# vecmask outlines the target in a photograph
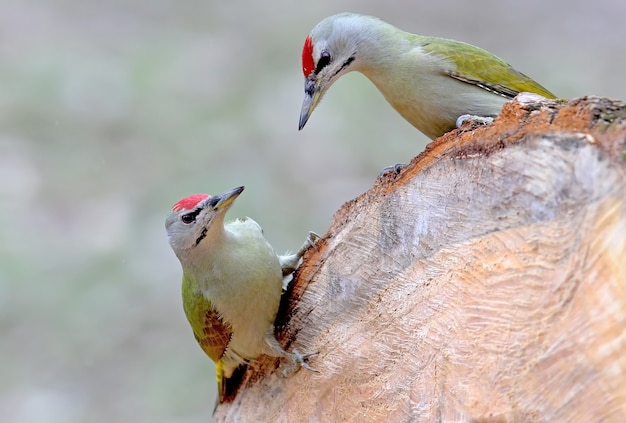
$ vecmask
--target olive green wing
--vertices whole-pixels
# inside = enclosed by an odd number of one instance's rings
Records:
[[[223,355],[230,341],[232,334],[232,328],[227,323],[223,322],[219,314],[212,306],[210,302],[191,282],[188,278],[183,277],[182,295],[183,297],[183,305],[186,316],[192,328],[195,338],[203,350],[214,362],[218,362]]]
[[[451,77],[464,82],[475,85],[487,90],[508,98],[513,98],[520,92],[529,92],[538,94],[547,98],[555,99],[555,95],[526,75],[516,70],[505,61],[480,48],[466,43],[435,37],[421,37],[422,50],[430,54],[442,55],[450,59],[456,66],[456,71],[445,72]]]

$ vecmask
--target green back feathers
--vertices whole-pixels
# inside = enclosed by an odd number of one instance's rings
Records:
[[[427,53],[446,57],[456,65],[456,71],[447,71],[449,76],[458,80],[478,86],[507,98],[513,98],[520,92],[532,92],[553,99],[557,97],[551,92],[524,74],[516,70],[503,60],[482,49],[466,43],[435,37],[419,37],[423,50]]]

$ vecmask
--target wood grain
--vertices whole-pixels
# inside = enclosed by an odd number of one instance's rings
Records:
[[[266,359],[250,367],[234,402],[219,406],[215,416],[222,421],[315,422],[555,422],[626,421],[626,118],[625,105],[600,98],[582,98],[566,104],[550,102],[526,104],[508,103],[493,126],[465,127],[437,139],[397,176],[381,177],[370,191],[342,206],[317,250],[308,251],[277,324],[285,324],[279,335],[287,346],[320,353],[309,362],[319,373],[302,370],[288,378],[280,378],[276,360]]]

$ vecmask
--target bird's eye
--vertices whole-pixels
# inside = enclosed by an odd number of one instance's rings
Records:
[[[186,224],[190,224],[196,220],[197,213],[192,212],[192,213],[185,214],[181,216],[181,221]]]
[[[192,211],[181,216],[181,221],[185,224],[190,224],[196,221],[197,216],[199,215],[202,210],[202,207],[198,207]]]
[[[319,72],[331,62],[331,56],[329,52],[327,51],[322,51],[322,52],[319,59],[317,63],[317,66],[315,70],[315,74],[319,73]]]

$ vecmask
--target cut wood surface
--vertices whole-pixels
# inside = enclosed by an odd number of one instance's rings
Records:
[[[319,373],[302,370],[286,378],[280,377],[280,360],[266,358],[250,366],[234,400],[219,406],[214,414],[219,421],[240,422],[626,422],[626,105],[605,99],[591,97],[565,102],[518,100],[507,104],[493,125],[467,125],[434,141],[397,175],[390,173],[378,179],[371,190],[344,205],[336,214],[333,223],[316,250],[310,248],[287,296],[277,320],[279,338],[288,349],[320,352],[309,362]]]

